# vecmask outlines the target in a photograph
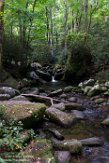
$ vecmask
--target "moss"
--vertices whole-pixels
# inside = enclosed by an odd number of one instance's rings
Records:
[[[42,119],[43,116],[46,108],[46,105],[45,104],[37,103],[32,103],[26,102],[28,103],[22,103],[20,104],[16,102],[12,103],[4,103],[5,110],[1,109],[3,110],[3,114],[6,120],[7,118],[7,121],[12,120],[18,121],[22,121],[25,127],[30,127],[35,124],[35,126],[37,122]]]
[[[31,142],[29,146],[28,146],[26,151],[24,152],[23,153],[24,158],[29,155],[30,157],[30,161],[31,159],[37,162],[39,158],[40,162],[41,162],[41,161],[45,163],[50,163],[48,162],[52,163],[54,161],[55,163],[55,160],[52,153],[52,146],[50,141],[46,139],[42,138],[37,137],[39,138],[37,138],[33,141]]]

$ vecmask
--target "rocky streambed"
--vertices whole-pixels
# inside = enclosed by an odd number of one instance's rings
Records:
[[[67,86],[66,83],[57,82],[51,83],[52,82],[41,85],[39,88],[29,88],[23,89],[19,91],[8,87],[1,87],[0,91],[0,99],[1,97],[0,106],[0,114],[8,120],[12,119],[17,122],[22,121],[25,129],[28,131],[28,128],[33,128],[37,136],[33,139],[28,141],[26,148],[22,151],[19,150],[20,155],[19,156],[21,162],[25,162],[25,158],[27,162],[48,163],[86,163],[109,163],[109,131],[108,129],[109,121],[108,117],[109,113],[109,106],[108,95],[104,93],[109,90],[102,91],[101,86],[99,92],[98,90],[94,91],[91,87],[95,87],[95,83],[91,82],[87,83],[84,88],[84,91],[87,86],[87,91],[92,89],[94,95],[90,96],[84,95],[83,86],[81,90],[79,87]],[[89,83],[92,85],[89,87]],[[9,152],[8,156],[11,154]],[[19,161],[18,159],[15,161]]]

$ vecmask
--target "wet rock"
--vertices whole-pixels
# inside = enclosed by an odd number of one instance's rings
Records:
[[[71,155],[69,151],[56,151],[55,154],[56,162],[59,163],[70,163],[71,157]]]
[[[57,103],[59,104],[55,104],[51,107],[53,107],[62,111],[66,110],[65,109],[65,104],[63,103]]]
[[[80,110],[80,111],[84,110],[83,106],[81,105],[83,104],[75,103],[66,103],[65,105],[65,109],[70,110]]]
[[[106,126],[109,126],[109,117],[107,118],[100,123]]]
[[[99,84],[95,85],[95,86],[91,88],[87,94],[88,96],[92,96],[97,95],[101,93],[106,91],[108,89],[105,87],[101,86]]]
[[[69,151],[73,154],[76,154],[81,152],[82,148],[82,143],[79,141],[75,139],[61,141],[55,140],[57,139],[52,139],[53,146],[57,149],[60,150],[65,151]]]
[[[47,109],[46,109],[45,113],[50,120],[57,123],[58,124],[64,127],[70,127],[75,120],[74,116],[70,114],[64,112],[52,107],[51,107]]]
[[[86,119],[85,118],[85,116],[83,112],[82,111],[74,110],[72,112],[75,117],[75,119],[82,120]]]
[[[48,96],[52,97],[61,95],[63,91],[62,89],[57,89],[59,90],[56,90],[50,93]]]
[[[67,100],[70,102],[77,102],[77,98],[76,97],[72,97]]]
[[[103,144],[103,142],[100,138],[96,137],[91,137],[93,138],[89,138],[80,140],[83,146],[91,146],[89,147],[98,146],[102,146]]]
[[[46,83],[45,80],[41,79],[36,73],[35,71],[30,71],[32,72],[28,72],[27,76],[29,76],[27,77],[33,81],[30,81],[34,84],[38,82],[42,83],[42,84]]]
[[[87,96],[88,92],[93,88],[91,86],[87,86],[83,89],[82,89],[85,95],[86,94]]]
[[[0,94],[6,94],[10,95],[11,98],[18,94],[19,92],[15,89],[14,89],[11,87],[0,87]]]
[[[95,100],[95,103],[100,104],[106,101],[104,98],[99,98]]]
[[[14,101],[29,101],[27,98],[21,95],[17,96],[16,96],[10,100]]]
[[[0,94],[0,101],[3,101],[8,100],[12,97],[8,94]]]
[[[73,88],[72,86],[68,86],[64,88],[64,92],[67,93],[71,92]]]
[[[81,87],[90,86],[94,86],[95,82],[95,80],[94,79],[90,79],[88,80],[87,80],[83,82],[82,82],[77,86]]]
[[[63,93],[64,94],[60,95],[60,98],[62,98],[66,99],[67,97],[67,95]]]
[[[6,102],[1,102],[0,105],[2,109],[0,109],[0,113],[7,121],[14,120],[18,122],[18,121],[22,121],[22,122],[24,125],[24,127],[33,127],[33,126],[37,125],[38,122],[42,119],[46,109],[46,106],[44,104],[40,103],[34,103],[19,101],[21,102],[17,101],[6,101],[8,102],[4,101]]]
[[[36,74],[42,79],[48,82],[52,80],[52,76],[47,72],[44,72],[40,70],[36,70]]]
[[[53,134],[53,136],[59,140],[63,140],[64,138],[64,137],[59,131],[55,129],[49,128],[48,131]]]

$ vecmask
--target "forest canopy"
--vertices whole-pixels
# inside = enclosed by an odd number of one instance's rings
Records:
[[[2,31],[3,37],[3,51],[2,62],[7,65],[13,62],[18,62],[20,61],[23,65],[33,61],[42,62],[42,64],[47,63],[52,63],[57,62],[61,64],[65,64],[67,59],[72,48],[76,45],[76,46],[81,43],[86,44],[90,48],[91,54],[95,63],[95,66],[98,67],[103,64],[103,65],[108,63],[109,53],[109,49],[108,47],[109,43],[108,39],[109,31],[108,27],[109,23],[109,4],[108,0],[47,0],[8,0],[0,1],[4,3],[3,12],[1,9],[1,13],[3,20],[4,30]]]

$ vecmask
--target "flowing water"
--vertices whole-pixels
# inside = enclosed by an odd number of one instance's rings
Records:
[[[100,147],[84,147],[81,155],[72,156],[72,158],[71,163],[109,163],[109,128],[107,127],[102,126],[101,123],[108,114],[109,116],[109,109],[105,110],[98,108],[94,107],[92,103],[90,102],[90,98],[84,97],[81,93],[80,95],[76,94],[74,95],[78,97],[79,97],[83,104],[85,108],[84,112],[85,116],[85,120],[83,120],[75,124],[70,128],[65,129],[61,127],[54,124],[49,124],[52,126],[50,127],[55,127],[57,129],[64,135],[65,139],[82,139],[86,138],[95,137],[95,136],[99,137],[104,141],[104,145]],[[67,84],[63,82],[54,82],[54,78],[52,82],[47,84],[44,88],[46,90],[51,89],[49,90],[55,89],[62,88],[66,86]],[[69,93],[68,96],[71,96]]]

